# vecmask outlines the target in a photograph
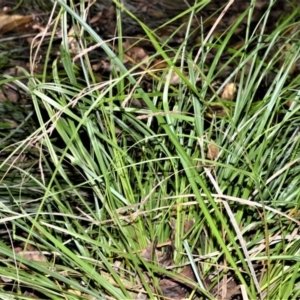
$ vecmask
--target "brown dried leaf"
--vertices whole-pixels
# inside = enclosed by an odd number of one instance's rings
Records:
[[[186,233],[191,229],[194,224],[194,221],[192,220],[185,220],[184,225],[184,233]]]
[[[231,278],[227,280],[222,279],[218,284],[212,291],[212,294],[214,294],[218,300],[229,300],[233,298],[235,296],[237,296],[241,294],[240,290],[240,286]]]
[[[102,17],[103,12],[101,11],[99,12],[89,20],[89,23],[90,25],[100,22],[100,21]]]
[[[168,65],[165,60],[159,59],[155,61],[152,66],[152,69],[165,69]]]
[[[186,292],[179,283],[173,281],[169,279],[162,279],[159,284],[160,287],[162,292],[165,297],[168,297],[168,299],[180,300],[186,297]]]
[[[189,285],[177,279],[173,279],[169,278],[170,279],[162,279],[159,284],[162,292],[164,296],[169,298],[172,299],[180,300],[184,299],[187,293],[187,286],[190,286]],[[186,266],[179,274],[183,276],[194,281],[196,281],[193,271],[191,267],[192,266]]]
[[[33,17],[32,16],[12,15],[1,14],[0,17],[0,34],[3,34],[8,32],[17,31],[28,31],[28,25],[33,21]]]
[[[174,250],[173,245],[167,245],[166,248],[165,252],[157,251],[156,252],[157,258],[160,265],[165,266],[169,266],[173,264],[173,258]]]
[[[135,63],[139,63],[143,62],[144,64],[148,64],[149,62],[149,57],[145,50],[141,47],[137,46],[131,46],[128,40],[123,43],[123,48],[125,49],[125,53],[126,55],[123,62],[125,63],[129,61],[130,60]]]
[[[47,262],[47,259],[46,258],[41,252],[37,251],[25,251],[20,254],[24,256],[24,258],[25,258],[32,261],[43,262]]]
[[[77,26],[72,26],[74,27],[71,27],[68,33],[68,42],[71,55],[72,54],[77,54],[78,52],[76,36],[80,34],[78,32],[79,30],[75,27]]]
[[[19,94],[14,90],[11,88],[5,85],[2,91],[0,89],[0,102],[10,102],[14,103],[18,102],[19,98]]]
[[[191,266],[189,265],[188,265],[184,267],[180,273],[181,275],[194,281],[196,281],[196,279],[194,275],[194,273]]]
[[[101,70],[106,72],[110,72],[112,69],[111,63],[110,62],[105,60],[102,60],[92,65],[92,69],[95,71],[97,71]]]
[[[211,160],[217,160],[220,152],[218,147],[212,139],[208,146],[208,151],[206,157]]]
[[[116,10],[114,5],[113,5],[108,8],[104,8],[102,11],[97,14],[90,20],[90,24],[91,24],[100,25],[98,26],[109,24],[113,24],[116,14]]]
[[[171,72],[170,83],[170,84],[175,86],[181,83],[182,79],[181,78],[176,72],[172,70]],[[188,77],[184,72],[183,74],[187,79]]]
[[[34,247],[30,245],[27,245],[27,248],[25,252],[21,247],[17,247],[14,249],[15,253],[16,253],[24,257],[25,259],[38,262],[47,262],[47,258],[39,251]],[[22,265],[20,266],[25,269],[26,269],[26,266]]]
[[[132,99],[130,102],[131,106],[135,108],[143,108],[147,107],[146,103],[141,99]]]
[[[236,92],[237,91],[236,84],[234,83],[228,83],[225,87],[222,94],[221,98],[228,100],[233,100]]]
[[[157,243],[157,239],[155,239],[153,243],[149,243],[147,247],[142,251],[141,255],[145,260],[150,261],[156,260],[160,265],[165,266],[170,266],[173,262],[173,256],[174,248],[171,241],[158,245]],[[161,251],[156,248],[165,248],[165,251]]]
[[[149,261],[153,260],[154,256],[154,254],[157,244],[157,239],[155,239],[153,243],[149,243],[147,247],[142,251],[141,256],[143,258],[148,261]]]
[[[178,85],[180,83],[181,79],[180,77],[176,72],[172,71],[171,75],[170,84],[173,85]]]
[[[211,117],[214,115],[221,118],[221,117],[228,116],[229,114],[229,109],[225,106],[218,103],[213,103],[213,101],[209,107],[208,116]]]

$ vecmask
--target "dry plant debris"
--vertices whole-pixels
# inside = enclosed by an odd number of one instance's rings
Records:
[[[213,140],[209,143],[208,148],[208,149],[206,157],[211,160],[217,160],[219,156],[220,152],[219,148],[215,143]]]
[[[37,249],[33,246],[28,244],[26,247],[26,249],[19,247],[17,247],[14,249],[15,253],[16,253],[20,255],[26,259],[31,261],[42,262],[47,262],[47,258]],[[24,268],[26,268],[25,266]]]
[[[221,98],[225,99],[226,100],[233,100],[235,95],[237,91],[236,84],[234,83],[228,83],[225,87],[222,94]]]
[[[175,232],[175,226],[176,222],[173,220],[170,225],[172,230],[170,238],[166,243],[158,244],[156,239],[148,244],[146,248],[141,251],[141,257],[147,261],[155,262],[164,267],[172,266],[174,263],[173,258],[174,252],[174,248],[173,243]],[[177,278],[169,276],[161,276],[159,283],[159,289],[163,295],[167,299],[171,299],[178,300],[185,299],[189,295],[189,291],[193,289],[193,286],[186,282]],[[194,275],[193,271],[190,265],[186,265],[178,274],[187,279],[196,283],[196,279]],[[189,232],[194,224],[194,220],[186,220],[184,223],[184,233]],[[162,249],[166,249],[163,253]]]
[[[23,32],[28,32],[28,29],[33,25],[34,21],[33,17],[31,16],[26,16],[15,14],[17,15],[1,14],[0,15],[0,34],[3,34],[14,31]]]

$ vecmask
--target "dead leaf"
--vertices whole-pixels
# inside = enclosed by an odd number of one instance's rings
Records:
[[[212,291],[212,294],[214,294],[218,300],[229,300],[236,296],[240,295],[240,286],[231,278],[227,280],[222,279]]]
[[[114,5],[113,5],[108,8],[105,8],[94,16],[90,21],[90,24],[96,25],[111,24],[114,22],[116,14],[116,10]]]
[[[105,72],[110,72],[112,69],[111,63],[110,62],[105,60],[102,60],[92,65],[92,69],[95,71],[97,71],[101,70]]]
[[[181,300],[185,298],[187,293],[187,287],[189,287],[189,285],[177,279],[174,279],[170,278],[168,279],[162,279],[159,284],[162,292],[164,296],[169,298],[172,299]],[[185,266],[179,274],[193,281],[196,281],[193,271],[191,267],[192,266]]]
[[[34,247],[30,245],[27,245],[27,247],[25,251],[20,247],[18,247],[14,248],[14,252],[18,254],[28,260],[38,262],[43,262],[43,263],[48,261],[46,257],[39,251]],[[21,268],[26,269],[28,268],[25,265],[21,264]]]
[[[184,223],[184,233],[186,233],[191,229],[194,224],[194,221],[192,220],[185,220]]]
[[[177,85],[179,84],[181,79],[180,77],[176,72],[172,71],[171,75],[170,84],[173,85]]]
[[[126,40],[123,44],[124,52],[126,55],[124,58],[123,62],[126,63],[129,61],[131,61],[135,63],[140,63],[149,64],[149,57],[145,50],[141,47],[137,46],[132,46],[128,40]]]
[[[151,69],[158,70],[167,68],[168,65],[165,60],[159,59],[155,61],[152,66]]]
[[[143,108],[147,107],[146,103],[141,99],[132,99],[130,102],[131,106],[135,108]]]
[[[158,261],[159,264],[163,266],[169,266],[173,264],[173,258],[174,250],[173,245],[169,245],[165,247],[165,252],[159,251],[157,251]]]
[[[225,99],[226,100],[233,100],[236,92],[237,91],[236,84],[234,83],[228,83],[225,87],[222,94],[221,98]]]
[[[189,265],[188,265],[184,267],[180,273],[181,275],[194,281],[196,281],[196,279],[194,275],[194,273],[191,266]]]
[[[162,279],[159,284],[159,285],[164,296],[168,298],[169,299],[180,300],[186,297],[186,292],[179,283],[173,281],[169,279]]]
[[[147,247],[142,251],[141,256],[143,258],[148,261],[157,261],[160,265],[165,266],[170,266],[173,262],[173,255],[174,249],[173,245],[171,241],[158,245],[157,242],[157,238],[156,238],[153,243],[149,243]],[[165,250],[166,251],[161,251],[157,249],[159,248],[164,248]]]
[[[16,91],[11,88],[7,86],[3,86],[5,87],[1,90],[3,91],[0,90],[0,102],[10,102],[14,103],[18,102],[19,98],[19,95]]]
[[[229,115],[229,109],[225,106],[218,103],[211,103],[211,105],[209,107],[209,111],[208,116],[212,117],[212,115],[216,115],[218,117],[224,117]]]
[[[154,243],[149,243],[147,247],[142,251],[141,256],[143,258],[148,261],[153,261],[154,257],[157,244],[157,238],[152,242]]]
[[[211,160],[217,160],[220,152],[218,147],[212,139],[208,146],[208,149],[206,157]]]
[[[25,251],[18,254],[21,254],[25,258],[32,261],[43,262],[47,262],[47,259],[46,258],[41,252],[37,251]]]
[[[20,31],[25,32],[23,31],[28,31],[28,27],[31,22],[33,21],[33,17],[32,16],[12,15],[1,14],[0,17],[0,34],[3,34],[14,31]]]
[[[78,52],[77,41],[76,36],[80,35],[79,34],[79,30],[75,27],[77,26],[72,26],[74,27],[71,27],[68,33],[68,40],[69,50],[71,54],[77,54]]]
[[[180,76],[174,71],[172,69],[171,73],[170,84],[175,86],[179,84],[180,84],[180,83],[182,80]],[[183,74],[187,79],[188,77],[187,75],[183,73]]]

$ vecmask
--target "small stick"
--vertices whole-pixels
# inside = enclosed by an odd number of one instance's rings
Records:
[[[204,40],[203,45],[200,47],[198,52],[194,60],[194,62],[195,64],[198,60],[204,46],[207,42],[211,36],[217,26],[229,8],[232,4],[233,4],[234,0],[230,0],[217,19],[213,25],[211,29]]]

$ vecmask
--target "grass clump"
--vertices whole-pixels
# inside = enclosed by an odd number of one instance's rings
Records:
[[[260,17],[256,16],[258,1],[254,1],[235,17],[231,25],[223,28],[222,12],[230,13],[231,2],[202,23],[197,18],[199,11],[210,11],[207,1],[198,2],[157,29],[150,28],[119,2],[115,0],[116,32],[114,39],[105,40],[90,26],[87,17],[90,8],[84,2],[67,4],[58,0],[53,10],[58,14],[49,19],[51,38],[38,37],[40,45],[46,45],[42,70],[37,76],[33,68],[21,70],[29,84],[6,74],[0,83],[13,82],[33,102],[18,109],[16,105],[1,102],[1,110],[12,111],[9,121],[0,122],[1,128],[10,127],[1,137],[1,210],[3,239],[0,248],[3,297],[62,299],[205,299],[240,297],[244,299],[297,299],[299,292],[298,258],[299,156],[299,86],[298,8],[278,20],[275,27],[270,25],[277,6],[271,1]],[[133,41],[123,35],[125,14],[140,25],[143,35]],[[184,24],[167,37],[160,33],[172,24],[184,20]],[[59,53],[54,59],[52,49],[57,47],[56,34],[59,28],[62,33]],[[40,48],[32,47],[31,66],[36,65]],[[94,69],[96,56],[103,57],[101,74]],[[136,57],[129,55],[123,40],[129,41]],[[11,120],[23,120],[11,129]],[[183,42],[176,47],[171,44],[181,38]],[[206,30],[211,21],[215,30]]]

